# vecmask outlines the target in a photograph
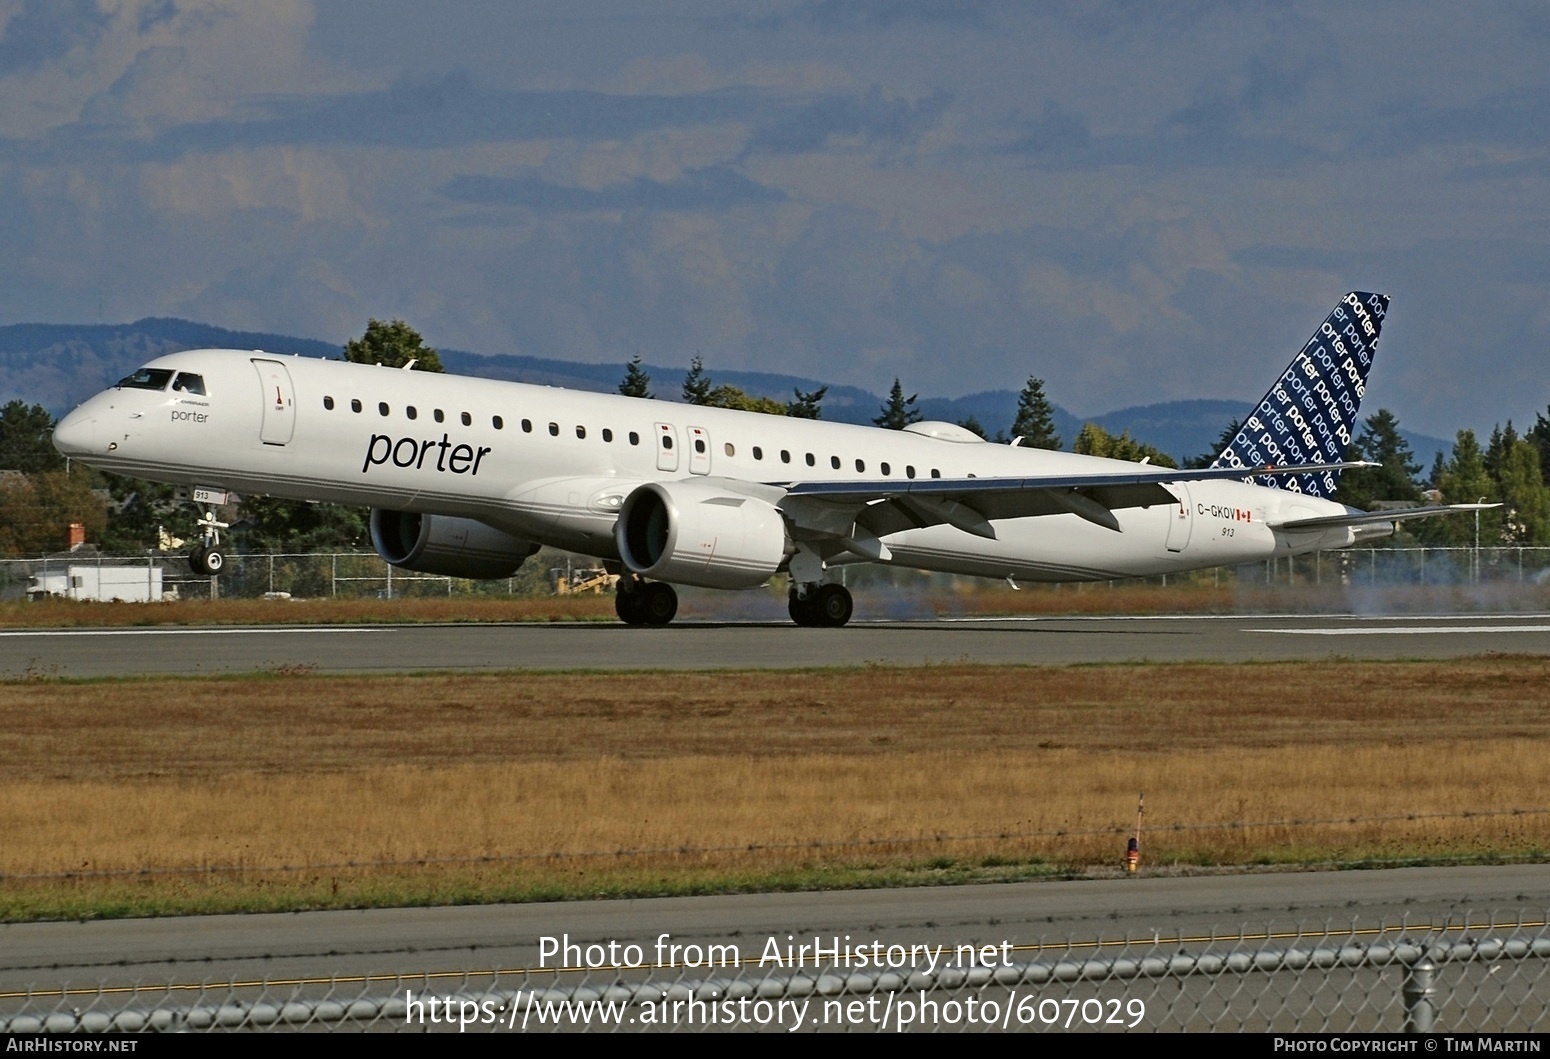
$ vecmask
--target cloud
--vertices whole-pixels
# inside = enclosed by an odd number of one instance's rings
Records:
[[[0,75],[42,67],[60,59],[76,48],[93,42],[108,30],[113,18],[111,10],[101,8],[94,0],[24,0],[19,11],[7,19],[0,28]]]
[[[880,89],[874,87],[863,95],[831,95],[811,103],[793,108],[758,127],[751,138],[750,149],[778,153],[803,153],[821,148],[832,138],[855,138],[889,144],[907,144],[915,142],[938,122],[952,100],[946,92],[938,92],[919,100],[885,98]]]
[[[743,205],[780,203],[788,197],[780,190],[762,185],[727,167],[714,167],[688,171],[673,181],[658,181],[642,177],[596,190],[557,184],[535,177],[497,177],[458,175],[438,189],[443,196],[457,203],[485,206],[494,205],[524,207],[544,212],[577,212],[631,210],[677,210],[724,209]]]

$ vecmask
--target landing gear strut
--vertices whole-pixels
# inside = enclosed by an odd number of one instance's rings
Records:
[[[201,542],[189,555],[189,564],[194,573],[207,576],[219,575],[224,568],[225,558],[220,546],[219,529],[228,528],[228,524],[216,521],[214,510],[209,510],[197,523],[203,531]]]
[[[793,621],[800,626],[837,628],[845,625],[851,618],[853,611],[853,599],[847,589],[842,585],[830,583],[792,585],[788,599],[788,610]]]
[[[666,626],[675,617],[678,602],[676,593],[672,586],[662,582],[649,582],[627,575],[618,580],[615,598],[616,613],[625,624]]]

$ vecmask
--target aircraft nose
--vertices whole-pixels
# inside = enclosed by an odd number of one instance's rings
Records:
[[[67,457],[82,457],[93,453],[96,430],[95,416],[88,413],[83,409],[77,409],[64,417],[55,427],[52,438],[54,445],[58,451]]]

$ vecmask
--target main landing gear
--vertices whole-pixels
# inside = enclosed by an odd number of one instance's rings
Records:
[[[225,560],[224,553],[220,545],[219,529],[228,528],[228,524],[216,521],[214,510],[209,510],[197,523],[202,531],[201,543],[190,553],[188,561],[193,572],[198,575],[211,576],[219,575],[223,571]]]
[[[676,592],[671,585],[661,582],[648,582],[629,574],[620,578],[617,584],[615,599],[616,613],[625,624],[666,626],[675,616],[678,603]]]
[[[793,584],[788,597],[788,610],[793,621],[800,626],[836,628],[843,626],[850,620],[853,612],[853,598],[844,586],[831,583]]]

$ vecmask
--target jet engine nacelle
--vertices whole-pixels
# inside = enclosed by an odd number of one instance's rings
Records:
[[[494,579],[512,576],[525,559],[540,549],[538,544],[516,538],[475,519],[374,509],[370,519],[371,540],[379,556],[394,566],[417,572],[473,579]]]
[[[782,566],[790,551],[784,518],[772,504],[698,481],[643,484],[632,491],[625,500],[615,527],[616,544],[625,566],[644,577],[680,584],[716,588],[747,588],[761,585]]]

